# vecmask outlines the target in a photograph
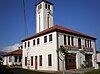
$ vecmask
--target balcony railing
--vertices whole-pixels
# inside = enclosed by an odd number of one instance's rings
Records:
[[[93,48],[88,48],[83,45],[82,45],[80,49],[78,47],[69,45],[65,45],[65,48],[68,50],[77,50],[82,51],[93,52]]]
[[[78,50],[78,47],[69,45],[65,45],[65,48],[68,50]]]

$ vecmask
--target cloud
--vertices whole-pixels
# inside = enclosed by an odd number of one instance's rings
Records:
[[[8,46],[1,49],[1,51],[6,52],[10,52],[18,49],[19,46],[21,46],[21,44],[13,44],[15,45]]]

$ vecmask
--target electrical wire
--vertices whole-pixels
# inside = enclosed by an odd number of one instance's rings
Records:
[[[24,24],[25,36],[26,38],[28,35],[28,28],[26,20],[26,14],[25,5],[25,1],[23,0],[23,6],[24,18]]]

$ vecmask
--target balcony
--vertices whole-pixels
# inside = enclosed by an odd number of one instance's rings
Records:
[[[77,50],[81,51],[92,52],[93,52],[93,48],[88,48],[83,45],[82,44],[80,50],[77,46],[65,45],[65,48],[68,50],[72,50],[77,51]]]
[[[81,49],[78,50],[82,51],[93,52],[93,48],[88,48],[83,45],[81,45]]]
[[[69,45],[65,45],[65,48],[68,50],[78,50],[78,47]]]

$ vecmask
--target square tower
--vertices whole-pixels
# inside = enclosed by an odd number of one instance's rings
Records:
[[[53,4],[45,0],[41,0],[37,5],[36,3],[36,33],[38,33],[53,26]]]

